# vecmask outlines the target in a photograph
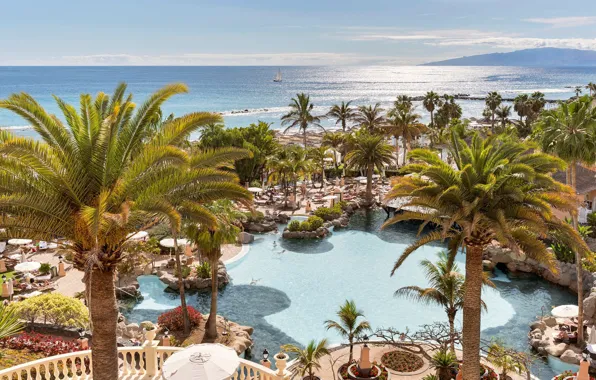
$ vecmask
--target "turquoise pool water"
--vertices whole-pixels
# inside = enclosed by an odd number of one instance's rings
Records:
[[[284,241],[279,234],[266,234],[257,236],[247,255],[228,267],[233,282],[219,293],[219,313],[232,320],[255,327],[253,352],[257,357],[264,347],[275,353],[281,344],[290,343],[306,344],[310,339],[328,338],[332,342],[338,343],[342,341],[334,332],[325,330],[323,324],[326,319],[334,319],[337,308],[347,297],[354,300],[374,328],[389,327],[417,329],[418,325],[446,320],[442,308],[418,304],[401,298],[393,298],[393,292],[400,287],[410,285],[426,286],[426,281],[418,263],[425,258],[434,259],[437,253],[444,248],[441,244],[421,248],[405,262],[392,278],[390,274],[393,264],[404,248],[415,239],[416,226],[401,223],[380,232],[380,226],[385,218],[384,212],[369,212],[355,215],[347,229],[335,232],[327,239],[312,241]],[[551,306],[575,302],[575,297],[571,292],[530,275],[511,277],[500,271],[494,279],[497,289],[487,289],[482,296],[489,308],[482,318],[483,337],[497,337],[519,349],[527,349],[528,324],[544,310],[549,311]],[[131,321],[156,320],[160,313],[180,304],[176,294],[164,292],[165,287],[155,276],[141,276],[139,280],[144,300],[125,314]],[[199,293],[188,296],[188,302],[203,312],[209,311],[209,294]],[[541,378],[552,378],[553,370],[544,363],[537,363],[535,368]],[[464,267],[464,255],[457,258],[461,271]]]

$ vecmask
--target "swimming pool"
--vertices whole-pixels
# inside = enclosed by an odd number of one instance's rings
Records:
[[[353,299],[374,328],[389,327],[417,329],[419,325],[445,320],[444,311],[439,307],[423,305],[392,296],[398,287],[410,285],[426,286],[424,275],[418,264],[423,259],[435,260],[436,254],[445,247],[439,244],[421,248],[404,263],[394,276],[389,275],[394,262],[405,247],[415,239],[417,226],[401,224],[379,231],[386,214],[377,211],[357,214],[352,217],[349,228],[337,231],[324,240],[282,240],[280,234],[265,234],[257,236],[247,255],[227,267],[233,282],[220,292],[219,313],[229,319],[255,328],[253,353],[257,356],[266,348],[275,353],[281,344],[290,343],[306,344],[310,339],[326,338],[335,343],[342,341],[334,332],[325,330],[323,321],[334,318],[338,307],[346,298]],[[520,349],[527,349],[528,324],[538,315],[555,305],[575,302],[576,296],[565,289],[548,283],[532,275],[508,276],[500,271],[494,280],[497,288],[484,291],[483,298],[489,308],[482,318],[483,337],[500,337],[508,344]],[[144,300],[124,315],[132,321],[155,320],[160,313],[180,304],[176,294],[164,293],[165,286],[155,276],[141,276],[139,280]],[[209,311],[209,293],[188,294],[188,302],[203,312]],[[540,378],[551,378],[554,372],[543,363],[537,363]],[[465,256],[461,255],[456,259],[463,272]]]

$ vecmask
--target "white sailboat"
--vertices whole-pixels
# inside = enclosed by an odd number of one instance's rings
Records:
[[[276,82],[282,82],[282,74],[280,69],[278,69],[278,71],[273,81]]]

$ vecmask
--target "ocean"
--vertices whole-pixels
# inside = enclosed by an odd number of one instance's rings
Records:
[[[164,107],[164,114],[172,113],[179,115],[194,111],[222,112],[227,127],[245,126],[259,120],[272,123],[275,129],[281,128],[280,118],[287,110],[291,98],[300,92],[309,94],[315,106],[315,113],[324,114],[332,104],[351,100],[354,105],[367,105],[379,102],[387,109],[398,94],[416,96],[432,90],[441,94],[465,93],[474,96],[483,96],[490,91],[499,91],[503,97],[514,97],[520,93],[543,92],[547,99],[565,99],[573,95],[573,88],[596,80],[596,68],[529,68],[507,67],[428,67],[406,66],[320,67],[280,67],[284,80],[280,83],[273,82],[278,67],[128,67],[0,67],[0,98],[5,98],[12,93],[24,91],[30,94],[50,112],[59,114],[52,95],[56,95],[76,105],[80,93],[96,94],[101,91],[110,94],[118,82],[127,82],[136,102],[140,103],[151,93],[167,83],[182,82],[189,86],[189,93],[172,98]],[[20,117],[6,110],[0,110],[0,127],[9,127],[19,134],[34,135],[24,127],[28,125]],[[484,106],[483,101],[459,100],[465,117],[480,117]],[[417,109],[424,121],[428,120],[428,115],[418,101]],[[327,120],[324,125],[331,128],[334,122]]]

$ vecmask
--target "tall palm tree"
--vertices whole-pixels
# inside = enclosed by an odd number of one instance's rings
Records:
[[[412,98],[407,95],[398,95],[396,99],[393,104],[395,109],[410,110],[414,107],[413,106]]]
[[[94,379],[109,380],[118,378],[118,364],[116,334],[118,311],[115,294],[114,277],[116,268],[124,252],[122,248],[129,234],[155,224],[165,214],[176,215],[175,205],[185,200],[188,207],[197,207],[214,199],[246,193],[232,173],[210,168],[208,162],[183,150],[178,145],[200,126],[221,121],[221,116],[208,113],[192,113],[155,126],[155,118],[164,102],[170,97],[188,91],[184,84],[167,85],[153,94],[137,107],[132,101],[132,95],[125,96],[126,84],[119,84],[112,97],[100,92],[94,100],[88,93],[80,96],[80,111],[60,98],[55,98],[67,124],[47,112],[28,93],[15,94],[0,102],[0,108],[11,110],[25,119],[40,136],[40,140],[14,136],[8,131],[0,131],[0,212],[5,216],[2,224],[9,235],[45,240],[61,235],[68,242],[66,247],[74,253],[74,266],[85,271],[86,297],[90,312],[92,328],[92,358]]]
[[[366,200],[369,205],[372,204],[372,177],[375,167],[381,172],[386,165],[392,162],[392,148],[384,140],[382,136],[372,135],[366,132],[355,137],[353,149],[347,154],[346,161],[349,166],[356,167],[360,169],[365,169],[367,174]]]
[[[219,286],[218,281],[218,272],[219,264],[222,254],[221,245],[234,243],[240,230],[234,223],[235,221],[228,215],[220,213],[216,215],[217,221],[214,225],[197,224],[193,223],[188,225],[187,230],[187,235],[192,242],[199,248],[202,257],[209,261],[211,270],[211,301],[209,315],[205,328],[205,337],[209,339],[213,339],[217,338],[217,308],[218,290]]]
[[[346,137],[344,133],[338,131],[333,133],[328,132],[323,135],[322,142],[322,146],[333,149],[336,152],[342,152],[342,160],[346,159],[345,158],[346,141]],[[336,170],[338,168],[338,164],[336,154],[333,154],[333,161]]]
[[[284,194],[284,206],[287,207],[289,187],[293,178],[293,159],[288,149],[284,147],[279,149],[271,156],[267,160],[266,166],[269,173],[269,179],[279,184],[281,187]]]
[[[455,319],[458,311],[463,308],[464,298],[464,275],[459,272],[459,268],[455,262],[453,257],[449,257],[444,251],[438,254],[439,260],[436,264],[427,259],[420,262],[420,266],[424,269],[426,277],[429,283],[429,287],[425,288],[417,286],[409,286],[398,289],[394,294],[396,296],[409,298],[409,299],[427,304],[437,305],[443,307],[447,315],[451,336],[455,337]],[[495,287],[485,274],[483,278],[484,286]],[[454,338],[451,341],[451,351],[455,354]],[[486,305],[482,301],[482,306],[486,311]]]
[[[450,152],[455,168],[444,162],[433,152],[427,149],[416,149],[410,153],[413,163],[401,169],[412,176],[397,177],[391,190],[386,199],[406,198],[404,207],[422,207],[424,211],[406,211],[387,221],[384,226],[406,220],[418,220],[435,223],[439,228],[423,235],[415,242],[406,248],[395,264],[392,273],[396,271],[409,256],[420,247],[433,241],[449,239],[449,253],[451,260],[461,246],[466,250],[463,315],[463,379],[477,379],[480,360],[481,289],[483,282],[482,262],[484,249],[493,239],[517,252],[524,252],[526,256],[554,268],[555,259],[541,239],[555,232],[568,246],[583,252],[589,252],[587,245],[572,227],[554,216],[552,208],[567,211],[576,208],[577,202],[571,189],[553,179],[550,175],[565,166],[562,160],[546,154],[532,151],[525,143],[502,141],[495,137],[483,139],[476,134],[469,143],[452,135]]]
[[[333,118],[336,120],[335,124],[341,124],[342,130],[344,133],[347,131],[348,123],[353,120],[356,116],[356,111],[351,105],[351,101],[343,102],[339,105],[336,104],[332,106],[330,110],[327,114],[327,117]]]
[[[462,110],[460,105],[455,102],[455,97],[450,95],[445,94],[442,98],[442,102],[440,107],[435,118],[435,123],[437,127],[444,128],[450,124],[453,119],[457,119],[461,118],[462,114]]]
[[[594,96],[596,96],[596,83],[591,82],[584,88],[588,89],[590,98],[591,97]]]
[[[349,362],[351,362],[353,358],[353,343],[355,338],[356,338],[365,332],[371,330],[370,324],[365,320],[358,321],[359,318],[364,316],[363,312],[357,308],[353,300],[346,300],[337,313],[339,320],[338,322],[331,320],[327,320],[325,323],[327,330],[333,329],[339,333],[344,338],[348,340],[350,349],[349,352]]]
[[[326,178],[325,175],[325,159],[332,156],[328,153],[327,154],[327,149],[324,145],[319,147],[314,147],[310,149],[307,153],[311,163],[310,169],[312,173],[316,173],[320,171],[321,175],[321,190],[325,185]]]
[[[431,121],[430,126],[434,128],[434,113],[437,108],[441,106],[442,102],[439,95],[433,91],[428,91],[424,96],[422,103],[425,109],[429,112],[431,117]]]
[[[494,91],[493,92],[489,92],[488,95],[485,100],[486,106],[489,111],[490,109],[491,117],[491,129],[494,133],[495,121],[495,116],[497,108],[501,105],[502,99],[501,95],[498,92]]]
[[[530,98],[528,94],[518,94],[514,99],[514,105],[513,107],[515,112],[518,114],[520,122],[524,119],[522,118],[528,115],[529,111],[529,102]]]
[[[408,147],[413,140],[418,137],[427,130],[426,126],[419,122],[420,115],[414,113],[412,108],[393,108],[388,114],[388,118],[386,126],[392,136],[396,137],[396,146],[398,137],[402,137],[403,155],[403,163],[405,166]]]
[[[501,128],[501,132],[505,130],[508,122],[509,122],[509,117],[511,114],[511,106],[504,105],[500,105],[495,111],[495,114],[500,123]]]
[[[314,104],[310,101],[310,97],[304,93],[300,93],[293,98],[289,106],[292,109],[286,114],[281,117],[282,126],[287,126],[283,133],[285,133],[292,128],[299,128],[299,131],[302,131],[303,135],[304,148],[306,149],[307,145],[307,139],[306,132],[309,127],[313,127],[325,130],[320,124],[321,118],[312,114]]]
[[[295,345],[290,344],[284,345],[280,348],[285,352],[297,354],[295,371],[300,377],[300,379],[306,378],[307,373],[309,380],[315,380],[314,371],[321,368],[319,362],[322,357],[329,355],[328,344],[327,340],[325,339],[318,342],[311,340],[307,346],[303,349]]]
[[[9,337],[18,333],[23,330],[23,326],[13,308],[7,307],[2,303],[0,303],[0,339],[3,339]]]
[[[381,108],[380,103],[377,103],[373,106],[358,106],[358,112],[353,120],[359,124],[359,125],[367,130],[371,133],[373,133],[384,123],[385,119],[383,112],[384,110]]]
[[[568,169],[567,184],[572,187],[574,192],[577,192],[576,170],[579,163],[590,165],[596,163],[596,110],[591,105],[591,100],[587,95],[570,103],[562,102],[558,108],[546,111],[542,115],[539,121],[537,135],[543,151],[557,155],[570,164]],[[583,338],[583,276],[577,275],[578,291],[578,339],[580,342]],[[576,251],[576,262],[578,274],[583,272],[582,263],[580,252]],[[574,228],[578,230],[578,221],[577,208],[571,212]]]

